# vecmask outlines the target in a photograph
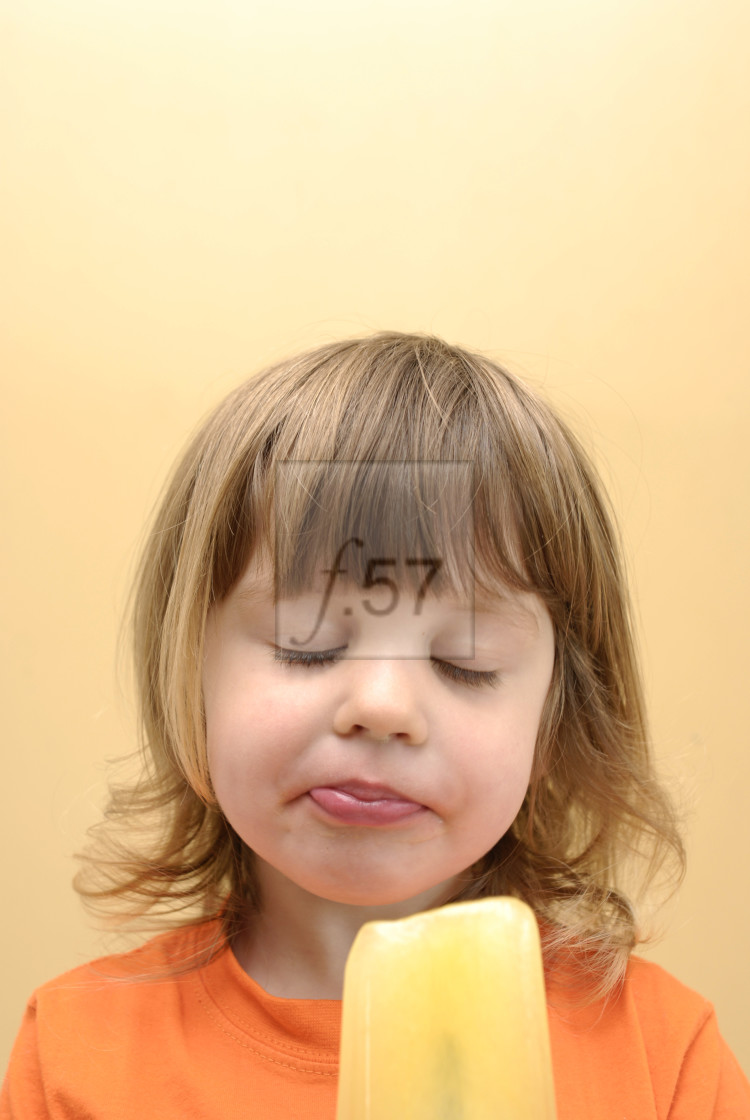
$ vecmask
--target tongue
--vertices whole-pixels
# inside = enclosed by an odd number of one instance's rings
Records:
[[[310,790],[310,796],[319,806],[332,816],[347,823],[360,824],[377,824],[400,820],[420,810],[421,805],[393,794],[371,790],[358,790],[356,795],[352,790],[334,787],[317,787]]]

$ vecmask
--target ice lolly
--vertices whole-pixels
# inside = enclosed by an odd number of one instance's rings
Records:
[[[345,970],[337,1120],[555,1120],[555,1104],[539,933],[533,911],[522,902],[509,898],[494,898],[446,906],[397,921],[367,923],[357,934]]]

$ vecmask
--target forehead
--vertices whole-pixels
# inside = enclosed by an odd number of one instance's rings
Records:
[[[256,550],[231,592],[249,602],[275,601],[280,598],[291,598],[319,594],[335,575],[336,590],[357,585],[356,576],[350,572],[331,568],[318,570],[312,579],[297,591],[283,596],[279,594],[273,563],[264,550]],[[439,591],[429,586],[425,593],[435,598],[460,602],[466,607],[488,613],[524,613],[528,600],[537,598],[533,593],[521,591],[497,580],[496,586],[491,587],[474,585],[465,596],[443,586]],[[382,560],[373,564],[373,579],[378,578],[389,568]],[[388,577],[398,584],[398,573],[391,572]]]
[[[373,580],[383,579],[382,583],[363,588],[349,574],[332,571],[322,572],[306,586],[289,595],[278,596],[273,565],[267,555],[257,552],[246,567],[231,594],[249,607],[277,607],[281,604],[297,603],[311,609],[318,609],[323,602],[335,603],[340,610],[342,602],[349,603],[354,598],[366,598],[375,605],[379,597],[379,608],[374,614],[388,615],[387,605],[414,588],[404,588],[390,570],[381,568],[374,570]],[[424,588],[423,602],[429,606],[434,616],[436,606],[442,609],[444,617],[477,619],[535,633],[538,629],[540,616],[547,612],[540,598],[532,592],[520,591],[498,581],[491,587],[472,587],[466,595],[447,588],[437,591],[430,586]],[[414,610],[412,600],[408,609]]]

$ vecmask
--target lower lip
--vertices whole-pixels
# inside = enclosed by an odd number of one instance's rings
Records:
[[[319,787],[309,790],[309,796],[327,815],[347,824],[370,826],[386,825],[402,821],[423,811],[424,807],[420,804],[398,798],[378,798],[374,800],[363,800],[348,792],[332,787]]]

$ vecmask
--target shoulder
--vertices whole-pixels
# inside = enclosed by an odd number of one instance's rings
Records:
[[[619,1114],[629,1117],[689,1120],[750,1119],[750,1086],[721,1036],[712,1004],[656,964],[635,956],[629,962],[622,986],[608,1000],[584,1004],[578,991],[550,1001],[550,1026],[556,1081],[561,1094],[560,1116],[609,1115],[608,1109],[619,1109]],[[576,1104],[567,1112],[562,1102]]]
[[[120,979],[151,975],[166,970],[173,972],[198,965],[212,952],[223,947],[224,941],[220,923],[214,921],[201,924],[189,924],[157,934],[131,950],[103,955],[76,967],[41,985],[36,992],[52,991],[64,982],[72,984],[84,983],[95,975],[105,976],[112,979]]]
[[[658,965],[636,957],[631,960],[626,979],[626,993],[636,1009],[651,1068],[656,1082],[661,1084],[671,1100],[670,1116],[681,1117],[704,1116],[750,1120],[750,1084],[721,1035],[713,1004],[676,979]]]
[[[10,1117],[117,1116],[150,1115],[148,1096],[164,1092],[166,1083],[183,1086],[190,1064],[181,1045],[186,1023],[192,1023],[200,992],[199,972],[210,956],[216,957],[226,946],[219,924],[188,927],[157,936],[133,951],[101,957],[67,972],[39,987],[29,1000],[13,1050],[0,1097],[0,1120]],[[175,1073],[165,1061],[164,1054],[174,1055]],[[181,1115],[178,1111],[166,1109],[158,1115]],[[136,1092],[140,1094],[142,1107],[134,1102]],[[106,1100],[107,1112],[100,1106]]]
[[[199,969],[226,946],[219,923],[190,926],[158,935],[132,951],[104,956],[71,970],[38,987],[29,999],[10,1061],[4,1092],[18,1091],[18,1086],[32,1086],[35,1093],[44,1082],[41,1070],[67,1071],[85,1081],[89,1074],[81,1067],[81,1055],[89,1055],[91,1069],[108,1066],[114,1056],[142,1054],[152,1038],[162,1036],[182,1020],[185,1003],[192,1005]]]
[[[119,1003],[147,1002],[165,997],[165,988],[179,984],[226,947],[219,923],[183,927],[157,935],[135,949],[100,957],[60,975],[37,988],[29,1001],[30,1011],[51,1015],[74,1009],[77,1016],[89,1006],[94,1013],[97,1006],[105,999],[110,1011]]]
[[[659,965],[634,955],[629,961],[620,998],[628,1008],[632,1008],[645,1029],[664,1033],[663,1028],[668,1028],[670,1037],[678,1033],[687,1040],[702,1029],[704,1024],[714,1017],[713,1007],[708,1000],[681,982]]]
[[[561,1019],[577,1032],[596,1035],[602,1033],[616,1035],[621,1029],[631,1032],[636,1029],[647,1038],[653,1037],[662,1049],[666,1045],[685,1046],[715,1014],[709,1001],[681,982],[659,965],[638,956],[630,956],[621,982],[608,997],[592,1000],[588,995],[582,966],[571,972],[564,970],[548,977],[551,1008],[557,1010]]]

